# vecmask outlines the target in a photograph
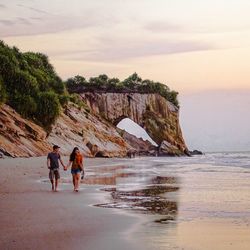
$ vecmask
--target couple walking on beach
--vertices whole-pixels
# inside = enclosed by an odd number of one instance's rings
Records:
[[[82,176],[84,176],[83,161],[83,157],[78,148],[76,147],[75,147],[70,155],[68,164],[66,165],[64,164],[62,160],[59,152],[60,148],[57,144],[53,146],[53,151],[48,154],[47,159],[47,166],[49,170],[50,168],[49,176],[52,186],[52,191],[57,191],[58,183],[60,178],[59,167],[59,162],[60,162],[64,169],[64,171],[68,171],[67,170],[71,165],[71,169],[72,179],[75,193],[76,192],[78,192],[80,183],[81,176],[81,172],[82,172]]]

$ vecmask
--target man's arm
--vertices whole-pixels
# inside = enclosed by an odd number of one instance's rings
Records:
[[[63,162],[60,156],[59,160],[61,164],[64,168],[65,170],[66,167]]]
[[[49,170],[50,168],[50,160],[51,159],[47,158],[47,166]]]

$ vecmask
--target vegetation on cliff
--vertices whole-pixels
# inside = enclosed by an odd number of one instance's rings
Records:
[[[100,90],[98,91],[113,92],[128,92],[151,93],[157,93],[159,94],[172,103],[176,106],[179,107],[177,96],[178,96],[178,92],[171,90],[168,86],[164,84],[159,82],[155,82],[151,80],[144,80],[135,73],[122,81],[117,78],[109,78],[107,75],[103,74],[96,77],[91,77],[88,81],[83,77],[78,75],[72,78],[69,78],[66,82],[67,89],[71,93],[78,93],[86,91],[95,91]]]
[[[68,100],[67,93],[65,85],[55,71],[52,65],[50,64],[47,56],[43,54],[30,52],[22,53],[15,47],[11,48],[1,41],[0,40],[0,103],[7,103],[25,118],[29,118],[33,120],[44,127],[48,128],[55,120],[59,114],[60,110],[60,106],[65,104]]]

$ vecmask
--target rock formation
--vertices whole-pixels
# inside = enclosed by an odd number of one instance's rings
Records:
[[[74,105],[70,105],[61,115],[57,120],[47,140],[51,144],[56,143],[61,146],[61,151],[64,153],[68,153],[72,151],[72,147],[77,146],[83,151],[85,155],[89,156],[110,157],[122,157],[126,156],[129,146],[123,139],[116,130],[117,129],[104,120],[97,116],[93,115],[85,110],[80,110],[76,107]]]
[[[46,154],[47,151],[52,149],[46,140],[47,133],[40,127],[32,122],[24,119],[14,110],[5,104],[0,107],[0,151],[5,155],[13,157],[20,157],[37,156],[41,155]]]
[[[168,147],[163,147],[161,151],[164,154],[169,154],[174,155],[183,154],[188,151],[183,138],[179,122],[179,115],[178,108],[158,94],[127,93],[105,93],[88,92],[84,93],[80,93],[80,95],[87,103],[93,112],[93,113],[101,116],[115,126],[124,118],[129,118],[144,128],[155,142],[159,145],[164,141],[168,143]]]
[[[53,144],[57,144],[60,145],[62,154],[69,155],[73,148],[73,147],[78,146],[83,152],[85,156],[93,157],[97,155],[104,157],[123,157],[127,155],[127,150],[131,148],[121,137],[114,127],[99,118],[88,113],[84,110],[80,110],[72,104],[60,115],[53,127],[51,132],[48,136],[44,129],[30,121],[24,119],[10,107],[6,105],[2,105],[0,108],[0,152],[7,156],[16,157],[25,157],[46,155],[51,149]],[[86,145],[93,144],[95,148],[95,153]]]
[[[130,134],[124,130],[117,128],[118,131],[121,136],[126,142],[127,144],[131,146],[131,149],[127,151],[127,156],[131,158],[137,156],[157,156],[158,154],[158,147],[155,146],[150,142],[141,138],[137,138],[136,136]]]

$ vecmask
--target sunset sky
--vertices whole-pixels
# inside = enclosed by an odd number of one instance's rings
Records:
[[[250,1],[246,0],[128,0],[49,0],[38,1],[24,0],[0,0],[0,38],[10,45],[15,45],[24,51],[39,51],[47,54],[60,76],[64,79],[79,74],[88,77],[105,73],[111,77],[116,77],[123,79],[134,72],[138,73],[141,77],[163,82],[180,93],[182,128],[188,145],[206,150],[250,150],[250,72],[249,68],[250,56]],[[207,129],[197,131],[200,126]],[[237,122],[229,122],[237,118]]]

